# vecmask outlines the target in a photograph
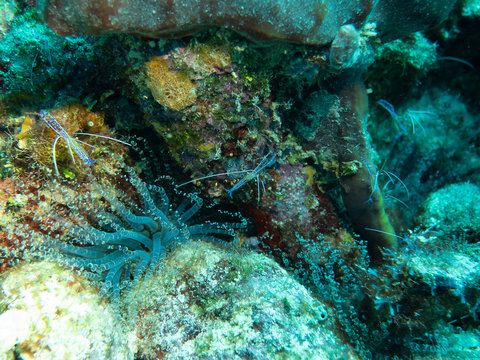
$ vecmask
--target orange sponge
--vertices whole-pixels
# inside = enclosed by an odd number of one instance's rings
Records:
[[[166,60],[160,57],[154,57],[145,64],[146,83],[156,101],[160,104],[173,110],[179,111],[193,104],[196,100],[196,87],[184,73],[180,72],[171,72],[169,68]]]

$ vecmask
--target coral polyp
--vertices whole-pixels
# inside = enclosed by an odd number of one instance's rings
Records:
[[[199,213],[203,205],[203,200],[194,194],[185,194],[177,191],[176,195],[184,199],[177,205],[172,204],[164,187],[144,184],[130,168],[127,178],[137,193],[140,202],[136,205],[134,200],[125,196],[120,200],[112,187],[94,184],[96,195],[105,199],[108,204],[108,209],[93,209],[92,225],[80,214],[86,210],[78,207],[78,224],[67,224],[65,235],[75,240],[68,242],[55,239],[50,236],[42,243],[49,249],[48,253],[67,265],[84,270],[87,277],[103,282],[103,290],[112,294],[115,299],[119,297],[121,289],[137,283],[142,276],[150,276],[162,267],[168,251],[178,245],[191,240],[204,240],[214,242],[229,247],[239,242],[234,230],[245,227],[246,221],[236,214],[229,214],[232,218],[241,219],[237,222],[219,222],[207,220],[203,217],[197,220],[195,216]],[[227,212],[220,212],[222,218],[226,216]]]

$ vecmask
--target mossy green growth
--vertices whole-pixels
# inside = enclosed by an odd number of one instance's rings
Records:
[[[9,197],[7,200],[7,208],[11,208],[9,209],[16,208],[21,208],[25,206],[28,200],[28,198],[24,195],[17,194],[15,197]]]
[[[391,62],[397,63],[404,67],[410,66],[418,70],[425,71],[429,70],[435,63],[437,59],[436,49],[437,45],[429,40],[421,33],[417,32],[405,39],[395,40],[381,46],[379,50],[378,57],[382,58]]]
[[[53,61],[57,64],[60,59],[56,56],[58,51],[61,47],[60,44],[63,40],[57,36],[36,18],[34,9],[25,11],[16,17],[10,25],[9,31],[0,40],[0,58],[4,66],[0,74],[4,79],[4,96],[14,100],[20,97],[23,99],[41,95],[51,90],[55,77],[57,71],[54,66]]]
[[[62,172],[63,177],[65,177],[67,179],[74,179],[76,174],[71,171],[67,169],[63,169]]]

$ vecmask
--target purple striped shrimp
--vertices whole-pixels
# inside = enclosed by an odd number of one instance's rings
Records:
[[[58,168],[56,160],[56,146],[59,139],[63,139],[65,142],[74,165],[76,163],[74,153],[85,163],[90,166],[94,166],[95,161],[90,158],[85,150],[82,146],[82,144],[92,148],[96,148],[94,146],[82,141],[69,135],[52,115],[43,110],[38,113],[41,118],[47,125],[51,129],[58,135],[55,139],[52,146],[52,159],[56,175],[59,176]],[[130,146],[130,144],[120,140],[111,137],[95,134],[78,132],[72,135],[86,135],[115,141],[125,145]]]

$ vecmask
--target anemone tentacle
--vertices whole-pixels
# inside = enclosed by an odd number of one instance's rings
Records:
[[[145,185],[130,168],[126,170],[130,174],[125,178],[135,187],[142,205],[137,205],[129,198],[116,198],[111,188],[98,184],[94,187],[109,205],[109,210],[99,209],[94,215],[95,226],[85,221],[82,225],[71,226],[70,230],[75,241],[68,243],[53,239],[46,241],[44,245],[55,250],[66,264],[81,269],[88,273],[87,278],[103,280],[103,290],[111,294],[114,299],[119,297],[121,289],[137,284],[142,277],[150,277],[163,266],[168,251],[182,243],[191,240],[204,240],[230,246],[239,242],[234,230],[246,227],[246,221],[238,214],[228,214],[241,220],[237,222],[219,222],[204,220],[209,217],[196,216],[202,208],[203,200],[194,194],[179,193],[173,185],[172,188],[182,199],[176,209],[164,188],[156,185]],[[223,217],[227,212],[218,212]],[[208,216],[214,214],[210,208]]]

